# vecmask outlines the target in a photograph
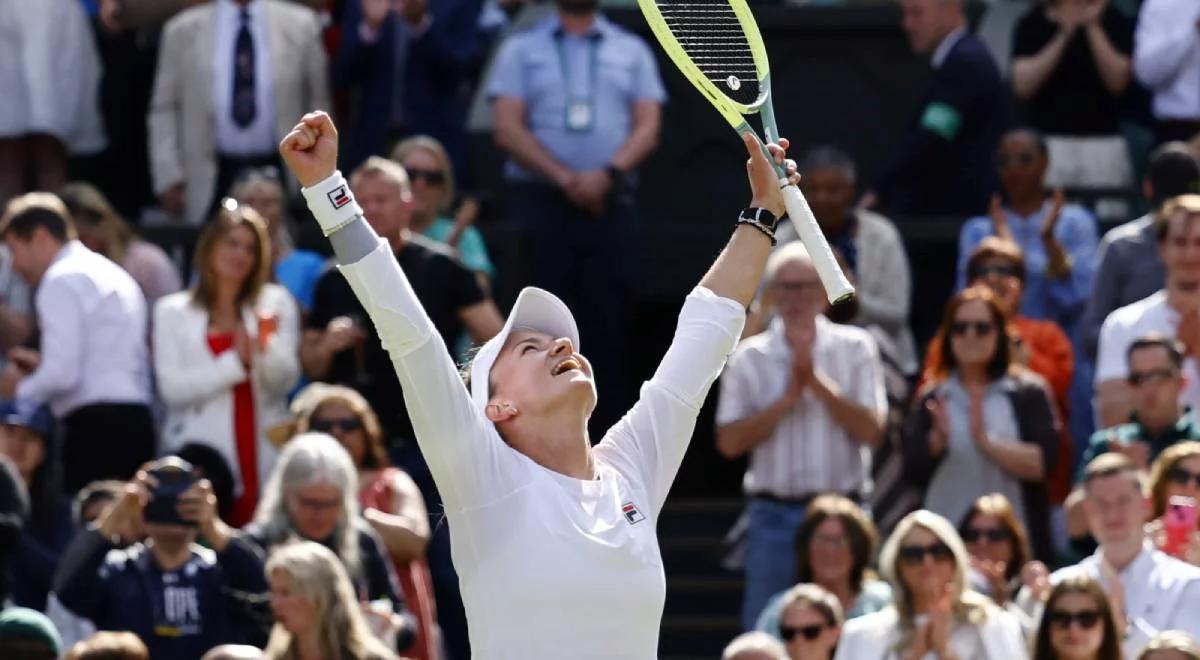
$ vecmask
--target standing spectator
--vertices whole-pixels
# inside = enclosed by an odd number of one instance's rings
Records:
[[[142,290],[150,310],[160,298],[182,289],[182,281],[177,267],[160,247],[139,237],[131,226],[119,216],[99,189],[86,182],[70,182],[62,188],[60,195],[79,234],[80,241],[89,249],[105,256],[126,270]]]
[[[162,443],[167,452],[177,450],[192,441],[216,448],[236,475],[236,498],[229,522],[238,528],[249,521],[255,508],[261,484],[265,483],[274,465],[275,449],[267,438],[267,430],[287,421],[287,395],[297,383],[301,371],[298,358],[299,312],[290,294],[281,286],[269,283],[270,245],[265,222],[252,208],[224,204],[200,237],[194,260],[199,279],[191,289],[164,298],[155,306],[153,327],[154,365],[159,391],[168,408]]]
[[[1095,553],[1078,564],[1061,569],[1050,576],[1053,584],[1078,575],[1087,575],[1099,580],[1115,604],[1114,611],[1123,612],[1128,625],[1122,646],[1127,656],[1132,657],[1158,632],[1171,629],[1182,629],[1194,635],[1200,632],[1200,619],[1194,615],[1200,608],[1200,569],[1168,556],[1146,543],[1143,527],[1149,513],[1143,478],[1136,467],[1123,455],[1108,453],[1096,458],[1086,467],[1083,483],[1084,507],[1091,532],[1100,545]]]
[[[864,498],[870,466],[869,449],[881,442],[887,404],[876,343],[863,329],[831,323],[823,314],[827,305],[824,291],[807,251],[800,242],[792,242],[771,254],[764,273],[765,286],[773,291],[777,315],[767,331],[743,341],[731,358],[722,380],[717,415],[717,450],[729,460],[751,453],[743,487],[749,499],[746,559],[746,583],[742,614],[744,628],[752,630],[769,597],[793,584],[796,534],[804,520],[805,509],[817,494],[834,491],[856,501]]]
[[[1156,120],[1156,135],[1159,143],[1174,140],[1188,141],[1200,132],[1200,26],[1200,5],[1186,0],[1148,0],[1141,5],[1136,29],[1133,67],[1138,80],[1153,92],[1153,113]]]
[[[265,568],[271,585],[271,607],[276,621],[264,654],[270,660],[316,660],[338,658],[346,660],[390,660],[397,657],[374,636],[363,613],[345,568],[334,553],[322,545],[312,542],[298,542],[281,547],[273,553]]]
[[[901,371],[910,377],[918,368],[916,349],[908,323],[911,293],[910,269],[903,243],[895,226],[885,217],[867,210],[853,208],[857,175],[855,164],[848,155],[834,147],[815,147],[800,161],[801,187],[824,234],[849,267],[856,286],[855,297],[858,311],[853,320],[853,324],[865,327],[877,326],[891,346],[880,352],[893,354]],[[776,231],[780,244],[799,239],[790,219]]]
[[[800,584],[787,591],[782,600],[783,607],[780,634],[787,648],[789,660],[831,660],[844,622],[842,606],[837,597],[819,586],[811,584]]]
[[[967,30],[963,0],[902,0],[903,26],[914,52],[930,55],[934,78],[922,98],[893,158],[859,202],[865,209],[878,205],[900,216],[931,215],[959,218],[984,211],[996,185],[992,159],[998,139],[1008,122],[1008,98],[996,64],[984,43]]]
[[[1026,104],[1028,123],[1046,135],[1050,164],[1046,183],[1053,187],[1126,187],[1134,182],[1127,146],[1120,132],[1121,99],[1130,82],[1134,23],[1107,0],[1048,0],[1032,5],[1018,23],[1013,38],[1012,87],[1017,98]]]
[[[0,396],[47,404],[64,426],[61,439],[64,491],[72,494],[96,479],[129,476],[154,453],[155,431],[150,409],[150,373],[146,341],[147,317],[144,297],[135,282],[121,267],[84,247],[77,239],[65,205],[56,196],[32,192],[11,202],[0,222],[0,232],[12,253],[13,267],[37,292],[35,302],[41,331],[40,352],[23,351],[0,379]]]
[[[529,283],[552,291],[577,313],[580,335],[589,343],[589,358],[601,376],[597,381],[599,402],[589,425],[598,435],[610,428],[628,408],[626,358],[633,281],[636,276],[635,239],[637,230],[636,171],[658,145],[662,104],[667,97],[653,55],[643,40],[610,22],[597,11],[597,0],[556,0],[557,14],[511,37],[499,48],[486,89],[493,106],[495,142],[510,156],[504,170],[513,221],[523,228],[531,270]]]
[[[1049,596],[1035,639],[1032,660],[1122,660],[1121,638],[1125,630],[1124,614],[1119,603],[1113,603],[1099,582],[1089,576],[1078,576],[1064,580],[1054,587]]]
[[[1090,359],[1095,359],[1101,326],[1111,312],[1149,296],[1162,288],[1165,281],[1165,272],[1156,235],[1156,218],[1161,212],[1166,201],[1180,195],[1200,192],[1200,164],[1185,143],[1171,142],[1159,146],[1151,156],[1148,172],[1142,184],[1143,193],[1153,209],[1145,215],[1108,231],[1101,240],[1097,251],[1096,264],[1091,294],[1088,298],[1081,326],[1081,342]]]
[[[957,521],[962,519],[978,496],[1001,492],[1011,503],[1030,533],[1035,557],[1047,559],[1051,556],[1048,502],[1044,478],[1054,470],[1060,428],[1043,379],[1013,366],[1003,313],[991,290],[978,287],[964,290],[951,299],[935,341],[943,371],[918,395],[905,433],[906,465],[911,481],[925,489],[925,507]]]
[[[243,169],[278,163],[275,147],[290,128],[292,120],[309,108],[329,108],[328,69],[320,38],[320,19],[314,11],[283,0],[217,0],[189,8],[169,20],[163,32],[157,72],[148,117],[153,188],[166,210],[192,225],[201,224]]]
[[[1184,386],[1180,393],[1180,401],[1197,408],[1200,403],[1200,376],[1195,357],[1200,349],[1200,195],[1184,195],[1167,202],[1156,221],[1155,229],[1160,253],[1166,274],[1163,288],[1148,297],[1113,311],[1101,327],[1095,376],[1098,419],[1102,428],[1124,423],[1134,408],[1134,393],[1129,383],[1128,348],[1135,340],[1152,332],[1176,338],[1185,345],[1185,357],[1183,365]]]
[[[1032,559],[1028,536],[1024,527],[1012,505],[1004,495],[993,493],[981,497],[975,500],[960,524],[959,531],[970,557],[971,566],[985,582],[975,587],[993,599],[999,605],[1004,606],[1015,598],[1019,589],[1027,579],[1026,566]]]
[[[1200,567],[1200,524],[1190,535],[1189,542],[1169,551],[1166,547],[1168,541],[1162,521],[1171,498],[1176,496],[1187,497],[1200,503],[1200,442],[1186,441],[1170,447],[1157,458],[1150,468],[1151,521],[1147,526],[1150,537],[1163,552],[1171,552],[1177,558]]]

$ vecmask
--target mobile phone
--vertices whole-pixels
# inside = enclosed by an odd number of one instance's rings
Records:
[[[1200,516],[1195,499],[1190,497],[1180,496],[1172,496],[1168,503],[1162,519],[1162,523],[1166,538],[1162,550],[1169,555],[1177,556],[1186,550],[1191,536],[1197,529],[1197,523]]]

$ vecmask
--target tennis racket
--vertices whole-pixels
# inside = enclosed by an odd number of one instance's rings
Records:
[[[755,114],[761,119],[763,134],[758,136],[761,143],[777,141],[779,136],[772,107],[768,59],[756,21],[745,0],[638,0],[639,5],[658,41],[681,72],[721,114],[739,134],[750,133],[758,135],[747,119]],[[807,202],[798,188],[788,182],[785,168],[775,165],[788,214],[810,255],[831,303],[836,303],[853,297],[854,290],[839,266]]]

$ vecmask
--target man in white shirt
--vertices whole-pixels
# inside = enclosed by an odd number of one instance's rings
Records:
[[[807,503],[818,493],[836,492],[860,501],[867,494],[870,469],[870,449],[881,442],[887,409],[882,367],[876,342],[866,330],[833,323],[824,317],[826,296],[808,253],[799,241],[779,248],[768,261],[763,279],[773,295],[776,315],[767,331],[744,340],[732,356],[720,382],[720,395],[716,417],[718,451],[730,460],[751,452],[743,487],[749,498],[743,626],[750,631],[770,596],[794,584],[794,536],[801,523]]]
[[[0,222],[0,233],[12,254],[13,269],[36,291],[35,308],[40,327],[40,351],[13,351],[9,366],[0,377],[0,396],[47,404],[63,425],[62,450],[64,491],[74,493],[93,480],[108,478],[129,479],[143,462],[153,457],[156,434],[149,406],[151,396],[146,337],[147,311],[140,287],[120,266],[80,244],[64,204],[49,193],[29,193],[10,202]]]
[[[1172,140],[1188,141],[1200,132],[1200,4],[1192,0],[1145,0],[1140,9],[1134,40],[1133,68],[1136,76],[1153,94],[1153,113],[1156,119],[1156,137],[1160,143]]]
[[[1162,553],[1146,540],[1143,525],[1150,513],[1149,497],[1141,475],[1134,464],[1122,454],[1108,453],[1098,457],[1088,464],[1083,478],[1084,508],[1090,529],[1099,544],[1097,551],[1077,565],[1064,568],[1051,575],[1051,582],[1055,584],[1073,575],[1086,574],[1100,580],[1113,603],[1115,614],[1124,613],[1124,650],[1127,657],[1135,657],[1148,642],[1162,630],[1181,630],[1200,638],[1200,569]]]
[[[1133,408],[1132,391],[1127,381],[1128,367],[1126,356],[1129,346],[1138,338],[1152,332],[1176,338],[1187,347],[1183,368],[1185,384],[1180,396],[1181,402],[1200,410],[1200,375],[1195,357],[1200,353],[1200,195],[1182,195],[1165,203],[1155,229],[1159,252],[1165,271],[1165,288],[1139,301],[1114,310],[1101,326],[1096,365],[1096,406],[1100,428],[1124,424]]]

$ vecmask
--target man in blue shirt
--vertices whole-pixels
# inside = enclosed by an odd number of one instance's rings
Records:
[[[556,15],[512,37],[500,47],[486,91],[493,104],[495,140],[510,156],[505,169],[512,217],[523,226],[531,265],[531,284],[552,290],[574,309],[585,310],[576,318],[596,372],[600,373],[598,406],[591,422],[603,433],[626,408],[624,350],[631,290],[634,277],[635,171],[658,144],[661,108],[666,96],[654,57],[644,41],[611,23],[596,11],[597,0],[556,0]]]

